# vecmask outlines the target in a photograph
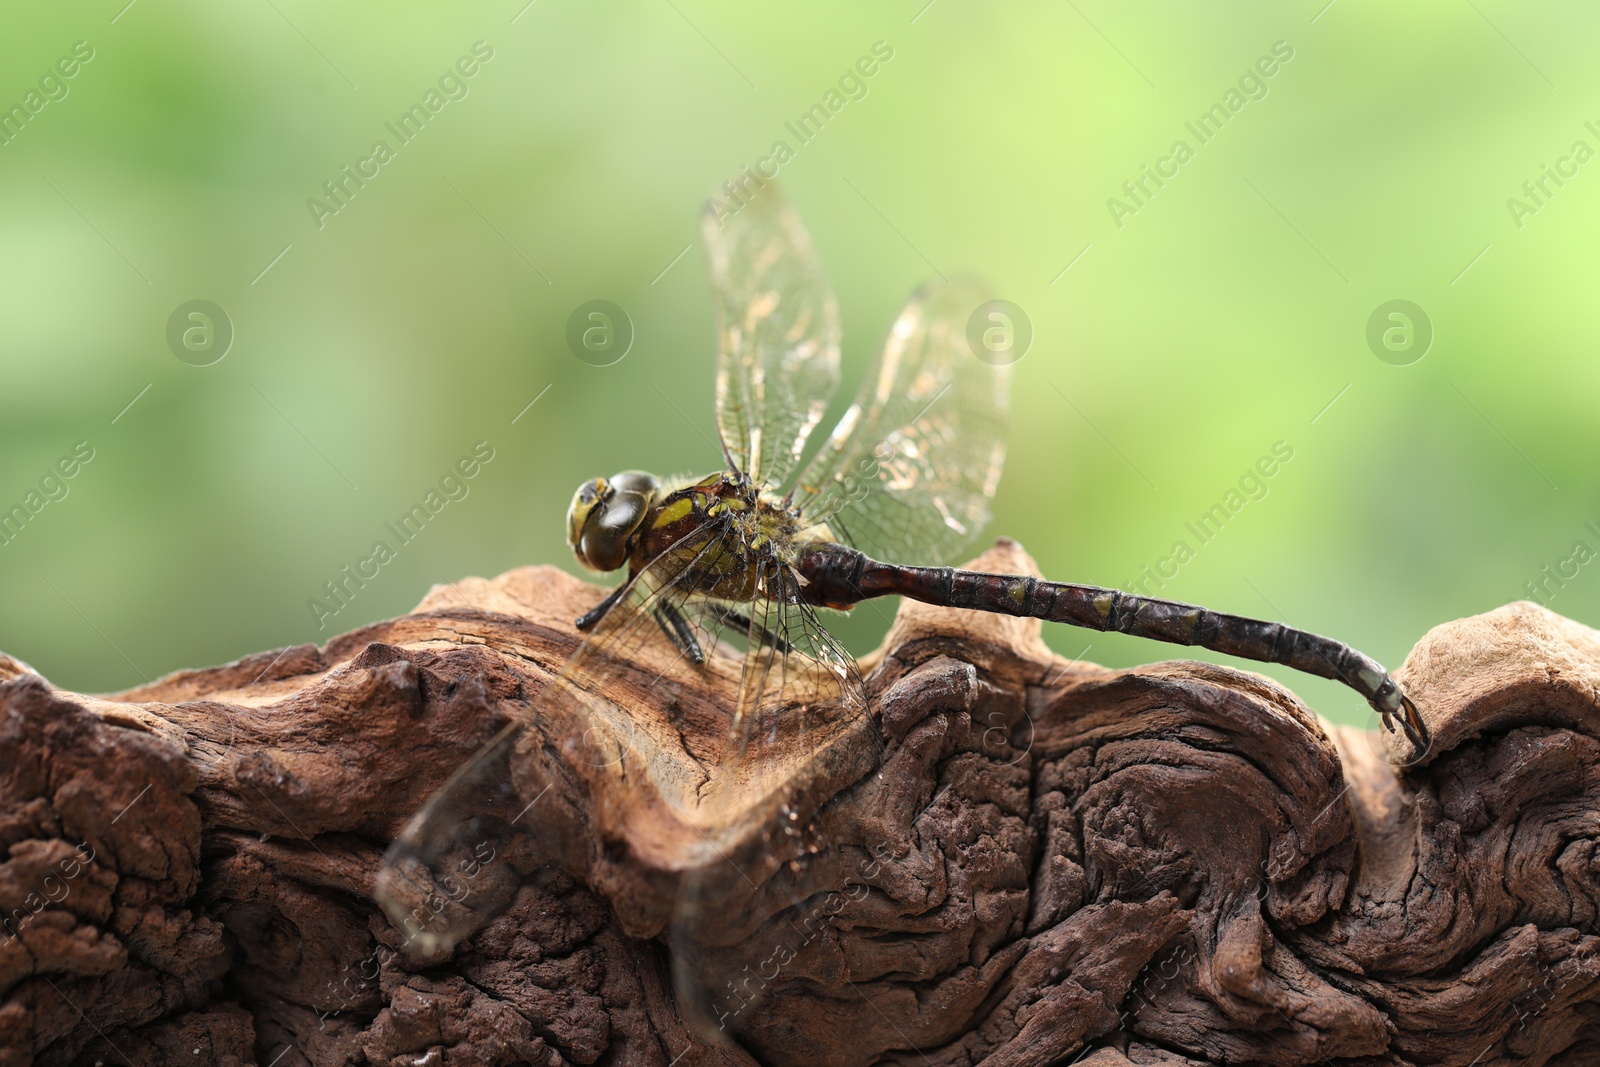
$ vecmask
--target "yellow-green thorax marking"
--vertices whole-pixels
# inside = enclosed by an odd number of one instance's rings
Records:
[[[699,555],[699,592],[722,599],[746,602],[769,592],[772,564],[793,568],[805,547],[834,539],[826,525],[802,527],[797,511],[772,493],[760,490],[744,477],[722,471],[691,482],[668,487],[646,472],[627,471],[607,479],[597,477],[579,488],[568,514],[568,540],[583,565],[604,572],[627,565],[631,576],[666,554]],[[706,552],[711,541],[719,546]]]

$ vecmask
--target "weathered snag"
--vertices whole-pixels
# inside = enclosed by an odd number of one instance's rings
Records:
[[[1171,662],[1123,672],[1060,660],[1039,641],[1039,622],[905,604],[867,676],[879,729],[868,753],[794,744],[767,754],[802,831],[773,835],[775,794],[741,805],[696,806],[719,787],[734,670],[674,665],[646,648],[612,694],[640,740],[621,761],[584,760],[591,725],[567,716],[536,719],[517,785],[540,798],[539,849],[511,849],[484,884],[506,910],[448,958],[419,959],[373,902],[372,883],[387,842],[447,775],[514,715],[523,715],[581,637],[571,623],[603,593],[548,566],[434,588],[414,613],[314,645],[274,651],[101,698],[58,690],[15,659],[0,661],[0,1064],[823,1064],[1317,1064],[1600,1063],[1600,634],[1526,602],[1436,628],[1397,672],[1435,738],[1428,760],[1396,777],[1405,739],[1325,723],[1274,681],[1221,666]],[[686,1022],[672,993],[675,952],[714,986],[738,975],[749,1010],[724,1010],[741,1047],[708,1044]],[[678,895],[704,854],[709,833],[749,877],[726,883],[717,919],[673,928]],[[1033,574],[1020,547],[1001,541],[974,569]]]

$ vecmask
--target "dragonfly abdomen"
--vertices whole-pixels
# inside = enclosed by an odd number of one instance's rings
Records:
[[[1028,617],[1211,650],[1258,662],[1279,663],[1309,674],[1340,681],[1361,694],[1388,725],[1396,714],[1419,752],[1426,748],[1428,731],[1414,708],[1382,665],[1348,645],[1283,624],[1215,612],[1199,606],[1141,596],[1098,586],[1053,582],[1029,576],[991,574],[944,567],[915,567],[881,563],[843,545],[827,544],[804,553],[799,568],[807,581],[806,594],[813,602],[837,608],[882,595],[900,595],[935,605]]]

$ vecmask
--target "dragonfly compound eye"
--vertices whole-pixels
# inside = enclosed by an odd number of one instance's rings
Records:
[[[566,544],[570,545],[582,565],[591,566],[582,549],[582,538],[590,517],[611,492],[605,482],[605,478],[590,478],[589,482],[584,482],[573,495],[573,501],[566,511]]]
[[[637,471],[627,471],[608,479],[595,479],[581,486],[574,498],[568,517],[568,539],[580,562],[591,569],[606,572],[618,569],[627,561],[635,534],[643,524],[653,502],[659,482],[651,475]]]
[[[570,547],[578,551],[582,533],[595,507],[600,504],[609,492],[605,479],[596,478],[583,483],[575,493],[567,514],[567,539]],[[578,552],[580,562],[584,562],[582,553]]]
[[[644,471],[630,470],[618,473],[609,480],[609,485],[620,493],[632,493],[640,495],[648,499],[654,495],[660,484],[656,476]]]

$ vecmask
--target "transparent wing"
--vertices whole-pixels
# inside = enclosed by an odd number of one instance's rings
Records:
[[[795,598],[798,588],[792,571],[774,562],[763,576],[764,596],[751,605],[734,745],[708,785],[703,823],[708,829],[702,863],[686,872],[673,931],[674,984],[683,1013],[709,1041],[762,1027],[768,1018],[759,1006],[792,983],[808,981],[801,971],[771,970],[778,961],[792,959],[814,933],[802,931],[798,919],[806,900],[837,875],[830,856],[813,868],[816,830],[813,820],[820,805],[879,765],[882,743],[867,707],[864,686],[853,658],[823,628],[812,609]]]
[[[743,201],[710,202],[701,225],[718,324],[716,399],[718,426],[727,463],[759,483],[781,486],[796,467],[805,443],[839,386],[839,329],[837,306],[808,235],[771,181]]]
[[[784,938],[812,880],[828,881],[832,867],[809,867],[809,824],[821,803],[877,766],[881,749],[857,667],[802,603],[794,573],[772,559],[763,565],[758,596],[750,602],[716,601],[696,595],[706,577],[727,572],[729,547],[716,530],[686,539],[649,566],[525,712],[447,782],[393,843],[380,869],[376,895],[413,955],[440,963],[511,904],[521,885],[586,864],[586,841],[563,837],[582,823],[576,812],[554,817],[546,793],[554,781],[586,763],[608,774],[649,777],[698,846],[688,851],[673,934],[689,947],[675,973],[675,989],[707,1038],[759,1023],[754,1008],[776,984],[733,992],[749,962],[742,953],[740,931],[763,930]],[[739,681],[726,745],[684,759],[679,708],[652,719],[642,698],[673,671],[722,670]],[[682,618],[709,655],[704,668],[686,664],[662,633],[665,612]],[[737,658],[714,644],[719,631],[743,642]],[[552,753],[553,739],[578,736],[574,723],[587,727],[581,742]],[[687,765],[694,774],[679,783],[661,777]]]
[[[751,604],[737,606],[747,611],[747,626],[743,636],[746,649],[738,703],[731,723],[733,756],[751,765],[764,758],[775,767],[782,764],[771,757],[816,746],[833,730],[857,728],[866,708],[863,683],[853,657],[823,628],[812,607],[799,601],[799,584],[794,571],[776,560],[765,561],[760,578],[761,595]],[[747,773],[744,784],[753,784]]]
[[[539,806],[558,769],[550,762],[549,737],[582,737],[560,757],[568,763],[606,769],[634,756],[646,768],[662,768],[676,762],[659,758],[663,748],[679,743],[671,722],[645,725],[612,702],[629,691],[649,691],[683,661],[660,631],[667,612],[687,613],[698,575],[719,563],[726,547],[705,529],[687,536],[640,573],[623,599],[613,607],[529,706],[445,783],[403,829],[386,854],[375,885],[377,898],[413,954],[440,961],[506,907],[520,885],[579,855],[580,843],[561,838],[559,829],[570,820],[547,818]],[[561,728],[576,721],[584,729]]]
[[[854,663],[799,604],[775,601],[798,591],[792,572],[776,566],[753,604],[709,600],[697,592],[730,567],[730,547],[713,523],[686,537],[640,572],[623,596],[531,703],[436,792],[393,842],[380,868],[375,894],[413,956],[441,962],[506,908],[522,885],[586,863],[586,841],[565,836],[580,821],[570,813],[554,818],[546,793],[556,780],[586,766],[599,775],[644,776],[702,841],[701,860],[735,853],[729,841],[780,832],[793,768],[809,759],[829,758],[847,732],[874,734]],[[701,670],[721,672],[740,683],[725,745],[685,758],[678,708],[649,715],[645,695]],[[665,636],[674,616],[707,654],[707,663],[697,668]],[[748,644],[732,651],[718,643],[724,633]],[[876,748],[868,748],[859,773],[876,764]],[[715,870],[704,883],[724,888],[724,871]]]
[[[981,361],[970,348],[966,336],[968,320],[989,295],[979,284],[966,280],[927,286],[915,293],[897,319],[851,407],[796,481],[795,502],[807,524],[827,523],[837,537],[880,560],[924,565],[950,561],[989,521],[989,505],[1003,469],[1010,394],[1010,367]]]

